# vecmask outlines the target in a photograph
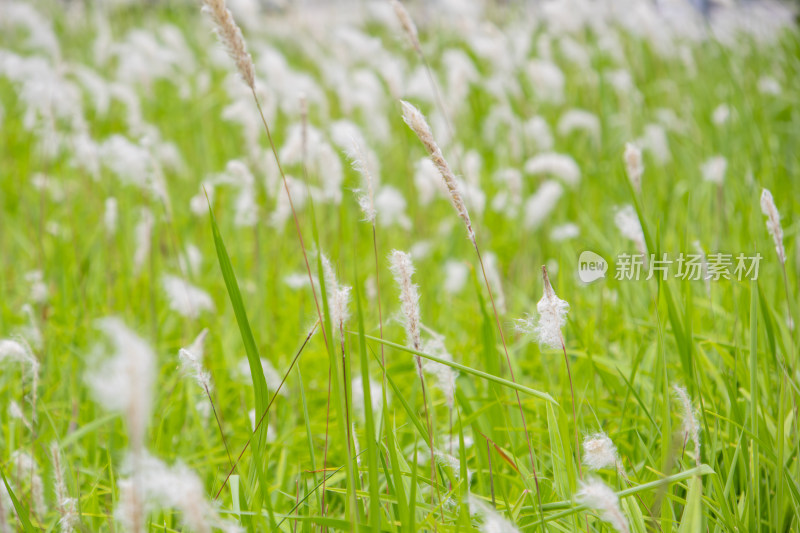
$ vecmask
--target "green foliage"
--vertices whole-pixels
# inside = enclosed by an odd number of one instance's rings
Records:
[[[151,81],[115,80],[133,93],[145,122],[182,155],[183,165],[163,168],[165,198],[117,178],[105,163],[96,177],[76,163],[68,143],[52,158],[43,152],[41,129],[26,128],[26,93],[0,69],[0,338],[20,338],[38,328],[42,343],[30,342],[42,371],[35,391],[29,366],[0,357],[0,403],[8,413],[14,401],[24,415],[0,419],[0,506],[16,529],[55,531],[61,518],[48,446],[60,443],[66,488],[80,514],[80,531],[114,531],[128,440],[125,418],[104,411],[83,378],[106,355],[92,321],[115,314],[150,343],[158,355],[147,451],[168,463],[183,462],[201,477],[207,499],[215,499],[222,516],[251,531],[453,532],[482,530],[489,519],[471,501],[481,501],[523,531],[610,531],[610,526],[573,498],[584,479],[596,475],[616,491],[632,531],[797,531],[800,526],[800,386],[798,280],[800,109],[800,41],[795,30],[769,45],[745,39],[733,48],[712,40],[680,41],[681,52],[667,55],[644,36],[613,30],[625,67],[594,28],[568,35],[591,61],[581,67],[563,52],[568,36],[530,27],[530,50],[505,73],[479,47],[495,31],[514,36],[516,6],[488,10],[493,29],[476,37],[448,24],[422,27],[423,48],[440,90],[450,89],[445,51],[460,50],[474,63],[477,79],[466,84],[463,101],[452,102],[454,139],[441,145],[454,170],[485,195],[485,208],[470,212],[482,254],[495,254],[505,307],[499,315],[516,379],[510,376],[475,251],[443,194],[426,203],[415,184],[416,163],[427,155],[404,123],[375,58],[358,56],[343,73],[373,73],[384,97],[381,113],[342,98],[332,83],[331,58],[345,51],[281,20],[244,30],[259,71],[270,46],[284,55],[286,67],[315,81],[307,122],[328,141],[333,121],[350,120],[360,127],[380,166],[379,183],[403,194],[408,224],[365,224],[351,191],[363,185],[342,156],[341,202],[331,202],[324,192],[334,166],[286,163],[308,266],[291,215],[280,221],[286,195],[261,132],[251,152],[247,131],[229,119],[231,101],[257,114],[253,100],[232,95],[198,8],[173,4],[110,9],[108,32],[117,42],[136,28],[154,32],[167,22],[183,33],[196,64]],[[616,207],[632,203],[650,253],[693,253],[696,239],[707,253],[762,254],[758,281],[737,280],[615,279],[613,259],[635,249],[613,222]],[[524,174],[517,191],[494,176],[505,169],[521,169],[540,150],[521,125],[539,116],[554,127],[568,108],[591,109],[601,122],[599,139],[580,131],[554,136],[553,151],[571,155],[581,168],[581,183],[565,188],[551,215],[535,228],[524,225],[524,204],[550,176]],[[579,469],[570,388],[562,352],[541,348],[530,334],[513,331],[513,320],[535,314],[546,263],[557,294],[571,305],[564,336],[572,373],[579,435],[607,432],[618,448],[622,471]],[[123,57],[96,60],[103,35],[89,8],[84,21],[43,0],[34,4],[50,17],[62,50],[56,63],[73,82],[81,65],[90,65],[103,78],[116,79]],[[389,249],[413,250],[425,341],[441,338],[447,352],[405,347],[397,294],[385,260]],[[132,128],[125,98],[112,98],[106,113],[97,108],[89,91],[79,89],[88,134],[99,142],[119,133],[136,142],[149,130]],[[671,158],[662,162],[647,149],[641,194],[625,178],[623,146],[657,124],[665,130]],[[264,79],[263,105],[279,152],[302,117],[279,80]],[[216,310],[183,316],[162,289],[162,276],[177,275],[208,292]],[[242,160],[254,175],[255,226],[237,224],[242,190],[227,182],[211,182],[234,159]],[[204,328],[210,329],[203,367],[211,374],[210,400],[179,368],[178,353]],[[408,79],[421,63],[392,29],[375,20],[357,26],[399,62]],[[529,60],[549,55],[564,73],[565,102],[546,100],[528,74]],[[341,284],[354,287],[343,335],[336,329],[319,250],[331,257]],[[782,215],[788,263],[780,265],[757,201],[762,187],[771,189]],[[685,433],[673,386],[686,386],[700,423],[700,457]],[[25,57],[38,51],[26,30],[6,30],[0,6],[0,68],[8,51]],[[576,275],[579,254],[590,249],[612,262],[605,279],[586,285]],[[133,264],[142,207],[154,215],[150,252],[138,272]],[[184,516],[175,510],[154,508],[146,515],[150,530],[185,531]],[[416,356],[423,358],[437,456],[434,477]],[[724,185],[703,181],[700,166],[716,153],[728,158]],[[435,102],[408,95],[428,116],[438,138],[446,138]],[[107,232],[102,219],[110,196],[119,203],[118,230]],[[191,212],[203,185],[209,187],[209,217]],[[621,93],[609,80],[624,67],[635,88]],[[443,265],[467,267],[467,287],[448,287],[454,272]],[[456,373],[454,397],[436,381],[442,368]],[[556,240],[551,232],[569,222],[580,228],[577,238]],[[770,95],[759,90],[759,78],[777,78],[784,91]],[[19,469],[17,450],[34,457],[36,472]],[[34,271],[40,271],[46,297],[33,298]],[[721,103],[732,111],[724,125],[711,119]],[[37,508],[35,474],[42,478],[44,509]],[[501,194],[515,196],[500,210],[491,205]],[[197,265],[187,259],[190,244],[200,252]],[[365,77],[345,78],[356,93]],[[524,410],[529,439],[526,443],[517,395]]]

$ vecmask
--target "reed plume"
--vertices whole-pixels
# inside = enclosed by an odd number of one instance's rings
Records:
[[[62,533],[70,533],[76,529],[80,523],[80,519],[77,510],[77,503],[76,499],[69,496],[64,478],[64,473],[61,458],[60,448],[57,443],[53,443],[50,450],[53,464],[54,478],[54,484],[57,502],[57,508],[61,516],[59,523]]]
[[[698,467],[701,463],[701,454],[700,427],[695,410],[690,399],[686,388],[676,385],[673,388],[676,396],[681,405],[683,414],[682,421],[682,427],[684,435],[684,448],[688,440],[695,445],[695,462]]]
[[[786,257],[783,239],[783,231],[780,219],[780,214],[776,206],[771,192],[766,188],[762,190],[760,201],[762,213],[767,217],[766,224],[769,233],[773,239],[778,257],[783,266],[786,262]]]
[[[202,11],[209,14],[215,26],[215,33],[231,58],[244,81],[255,92],[255,71],[252,59],[247,50],[243,36],[224,0],[203,0],[204,5]]]
[[[440,148],[436,142],[429,125],[423,114],[414,106],[407,101],[401,100],[404,121],[414,132],[422,143],[440,174],[448,191],[452,205],[465,224],[469,239],[477,250],[477,243],[471,220],[465,203],[461,194],[457,180],[449,165],[445,159]]]
[[[391,271],[400,290],[401,311],[404,317],[404,326],[406,333],[406,343],[417,352],[422,350],[418,286],[411,280],[415,270],[410,254],[395,249],[390,255]],[[430,410],[428,406],[422,360],[421,356],[415,354],[415,360],[421,387],[426,414],[428,428],[431,459],[431,482],[438,492],[438,485],[435,474],[435,460],[434,435]]]
[[[583,459],[584,464],[591,470],[597,470],[608,467],[613,467],[619,470],[619,457],[616,447],[611,439],[603,431],[586,437],[583,442],[583,448],[584,452]]]
[[[492,307],[494,318],[502,343],[507,364],[512,382],[516,383],[514,373],[491,286],[472,225],[468,211],[460,192],[455,176],[444,158],[442,153],[423,114],[416,107],[409,103],[401,100],[404,121],[416,134],[428,152],[432,161],[441,175],[448,191],[452,204],[459,216],[465,224],[468,236],[474,247],[481,269],[482,274]],[[515,390],[516,397],[521,417],[533,475],[536,487],[537,496],[542,522],[542,526],[544,530],[544,518],[537,474],[532,447],[519,391]]]
[[[586,482],[582,482],[581,488],[577,494],[577,500],[584,505],[600,512],[600,518],[604,521],[609,523],[618,533],[629,533],[629,528],[628,521],[621,509],[619,503],[619,499],[616,493],[602,481],[596,478],[592,478]]]
[[[641,194],[641,180],[644,170],[644,166],[642,160],[642,156],[641,149],[631,143],[626,143],[626,146],[624,154],[624,159],[627,175],[636,193]]]
[[[398,0],[389,0],[402,27],[413,47],[418,54],[422,55],[422,51],[419,40],[417,28],[410,15],[403,4]]]

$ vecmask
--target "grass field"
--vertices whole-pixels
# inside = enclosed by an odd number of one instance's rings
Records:
[[[0,330],[0,531],[484,531],[800,531],[800,384],[798,284],[800,280],[800,41],[791,9],[768,2],[731,2],[703,16],[683,2],[424,3],[358,2],[275,9],[242,0],[231,5],[241,36],[220,1],[157,3],[97,3],[0,1]]]

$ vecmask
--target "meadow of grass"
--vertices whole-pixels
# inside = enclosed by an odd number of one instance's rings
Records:
[[[201,2],[69,2],[4,0],[0,4],[0,531],[10,531],[637,531],[800,531],[799,337],[800,43],[791,8],[772,2],[731,2],[701,14],[684,2],[415,2],[404,8],[384,1],[288,6],[230,1],[243,41],[219,0]],[[579,277],[579,256],[588,250],[608,261],[606,276],[588,284]],[[616,279],[624,254],[646,254],[640,279]],[[760,257],[757,275],[737,272],[738,255]],[[694,276],[682,276],[680,255],[693,261]]]

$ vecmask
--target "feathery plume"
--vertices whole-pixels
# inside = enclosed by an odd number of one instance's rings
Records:
[[[468,211],[461,194],[457,180],[434,138],[431,130],[423,114],[414,106],[407,101],[401,100],[403,111],[403,120],[415,133],[429,153],[431,159],[441,175],[447,188],[453,206],[466,225],[468,236],[477,250],[476,238],[472,226]]]
[[[132,513],[136,508],[128,505],[137,498],[141,498],[142,509],[149,510],[161,508],[176,508],[183,514],[183,522],[193,531],[200,533],[210,533],[217,528],[227,531],[240,531],[237,527],[230,523],[222,520],[214,506],[205,498],[205,491],[201,480],[191,469],[180,463],[170,466],[147,453],[138,459],[130,458],[124,469],[129,471],[130,477],[120,481],[120,504],[116,511],[119,520],[126,525],[134,524]],[[139,492],[137,496],[132,477],[139,485]]]
[[[635,209],[630,205],[626,205],[616,211],[614,220],[616,225],[623,236],[633,241],[639,254],[641,254],[646,262],[647,254],[647,248],[641,223]]]
[[[691,440],[695,446],[695,460],[698,467],[701,463],[701,458],[700,454],[701,448],[701,443],[699,434],[700,428],[697,418],[696,412],[689,397],[687,390],[683,386],[675,385],[673,388],[677,398],[681,404],[683,412],[682,428],[684,435],[684,445],[687,440]]]
[[[131,446],[134,453],[141,453],[144,448],[144,433],[150,421],[152,402],[151,390],[154,379],[156,356],[147,342],[131,330],[118,318],[109,317],[97,321],[97,328],[105,334],[114,348],[114,354],[86,376],[87,381],[90,386],[97,401],[106,409],[123,413],[126,418]]]
[[[208,334],[208,329],[204,328],[189,346],[179,350],[179,359],[184,373],[192,377],[204,391],[208,392],[211,388],[210,375],[202,366],[205,341]]]
[[[42,348],[43,340],[41,331],[38,322],[37,315],[30,303],[22,304],[21,311],[27,318],[27,324],[26,324],[18,329],[19,335],[21,337],[27,341],[33,350],[39,350]]]
[[[538,320],[533,317],[517,320],[516,325],[518,331],[529,333],[534,333],[540,344],[555,349],[562,348],[562,336],[561,329],[566,323],[566,316],[569,310],[569,304],[557,297],[552,287],[545,266],[543,268],[544,295],[537,304]]]
[[[190,318],[197,318],[203,310],[213,312],[215,308],[214,303],[210,295],[205,291],[191,284],[182,278],[177,276],[169,275],[164,275],[161,280],[164,289],[169,300],[169,307],[180,315]]]
[[[583,448],[584,452],[583,459],[584,464],[591,470],[597,470],[608,467],[618,468],[619,463],[619,459],[616,447],[611,439],[603,432],[600,432],[586,437],[583,442]]]
[[[629,529],[628,522],[619,505],[619,499],[616,493],[602,481],[596,478],[591,478],[587,481],[581,483],[581,488],[577,494],[577,500],[584,505],[600,512],[600,518],[604,521],[610,523],[614,529],[620,533],[629,533]]]
[[[20,338],[16,340],[8,339],[0,339],[0,363],[7,359],[28,366],[31,373],[32,389],[32,401],[33,413],[32,417],[34,422],[36,421],[36,405],[38,384],[39,380],[40,364],[27,342],[24,339]]]
[[[107,237],[111,237],[116,234],[118,223],[118,203],[115,197],[109,197],[105,201],[104,224]]]
[[[339,330],[342,340],[344,337],[344,332],[345,324],[349,317],[349,311],[348,309],[350,298],[351,287],[339,285],[336,288],[332,295],[331,304],[331,313],[334,325]]]
[[[44,491],[44,484],[39,472],[39,467],[34,458],[29,454],[21,450],[16,450],[12,455],[12,465],[10,469],[13,473],[19,485],[27,481],[30,485],[30,497],[33,503],[33,507],[38,515],[42,516],[45,512]]]
[[[631,143],[626,143],[626,146],[624,154],[624,159],[627,175],[635,191],[640,194],[641,192],[641,180],[644,170],[644,166],[642,160],[642,156],[641,149]]]
[[[780,219],[780,214],[774,202],[773,196],[767,188],[762,189],[760,201],[762,213],[767,217],[766,226],[774,241],[777,254],[781,263],[785,265],[786,259],[785,250],[783,240],[783,231]]]
[[[391,271],[400,290],[401,309],[405,318],[404,325],[408,344],[415,350],[421,350],[420,322],[419,297],[418,286],[412,282],[412,276],[415,271],[410,255],[398,250],[393,250],[390,255]]]
[[[566,154],[549,152],[536,155],[525,162],[524,169],[526,173],[535,175],[544,174],[554,176],[560,179],[568,185],[574,187],[580,182],[581,176],[580,168],[574,158]]]
[[[141,208],[140,219],[134,229],[134,238],[136,245],[133,260],[133,270],[135,275],[138,275],[150,253],[151,245],[152,233],[155,222],[153,215],[147,208]]]
[[[519,531],[516,526],[504,517],[489,505],[470,493],[468,501],[470,513],[474,515],[479,515],[483,521],[479,528],[480,533],[518,533]]]
[[[39,370],[40,366],[38,361],[32,351],[29,345],[22,339],[15,340],[9,339],[0,339],[0,362],[6,359],[27,365],[34,377],[34,382],[38,381]]]
[[[77,500],[69,496],[64,478],[64,473],[61,458],[60,446],[54,442],[51,446],[51,454],[53,463],[54,477],[54,484],[57,502],[57,507],[61,516],[59,523],[62,533],[71,533],[79,526],[80,520],[77,511]]]
[[[569,222],[553,228],[550,233],[550,239],[556,242],[561,242],[578,237],[580,234],[580,230],[579,225]]]
[[[348,308],[349,304],[351,287],[340,285],[337,278],[329,258],[325,254],[321,254],[321,259],[326,291],[330,306],[331,321],[333,325],[340,333],[343,343],[344,333],[344,325],[349,317],[349,312]]]
[[[203,0],[204,6],[201,10],[210,15],[216,27],[215,32],[231,58],[240,74],[251,90],[255,91],[255,79],[254,68],[251,56],[247,51],[245,42],[241,31],[234,20],[231,12],[227,9],[225,0]]]
[[[405,318],[404,324],[406,332],[407,342],[414,350],[421,351],[419,296],[418,286],[412,282],[412,276],[415,271],[410,255],[398,250],[393,250],[390,255],[390,269],[400,289],[401,310]],[[430,411],[428,406],[422,359],[419,355],[415,355],[415,360],[421,387],[423,403],[426,414],[431,463],[431,481],[435,480],[434,433]],[[436,489],[438,494],[438,485]]]
[[[145,512],[144,505],[144,496],[140,487],[140,484],[135,481],[137,477],[135,474],[132,478],[126,478],[118,480],[117,485],[119,489],[119,494],[117,506],[115,513],[117,520],[123,524],[125,530],[134,533],[143,533],[144,529],[142,516]]]
[[[418,36],[417,28],[405,7],[399,0],[389,0],[397,17],[415,50],[418,54],[422,54],[422,52]]]
[[[524,204],[524,210],[523,225],[525,229],[536,229],[545,221],[549,218],[557,203],[563,193],[563,188],[561,184],[554,180],[547,180],[540,185],[536,192],[527,199]]]
[[[374,225],[376,218],[376,211],[375,207],[373,178],[369,168],[367,158],[360,145],[355,139],[352,139],[350,148],[347,153],[353,167],[363,178],[365,190],[356,188],[357,199],[360,207],[365,216],[366,221]]]
[[[28,430],[29,431],[33,432],[33,427],[31,423],[24,414],[24,413],[21,407],[17,402],[12,400],[9,404],[8,413],[11,418],[19,419]]]
[[[723,184],[728,164],[727,160],[724,156],[718,155],[706,160],[701,166],[701,173],[704,180],[721,186]]]
[[[591,112],[583,109],[569,109],[560,117],[557,126],[557,131],[560,136],[567,136],[576,131],[585,131],[595,143],[599,142],[601,135],[601,125],[598,116]]]
[[[48,298],[48,287],[41,270],[32,270],[34,271],[27,272],[24,277],[25,281],[30,285],[30,294],[29,296],[30,300],[38,304],[42,304],[46,302]]]

